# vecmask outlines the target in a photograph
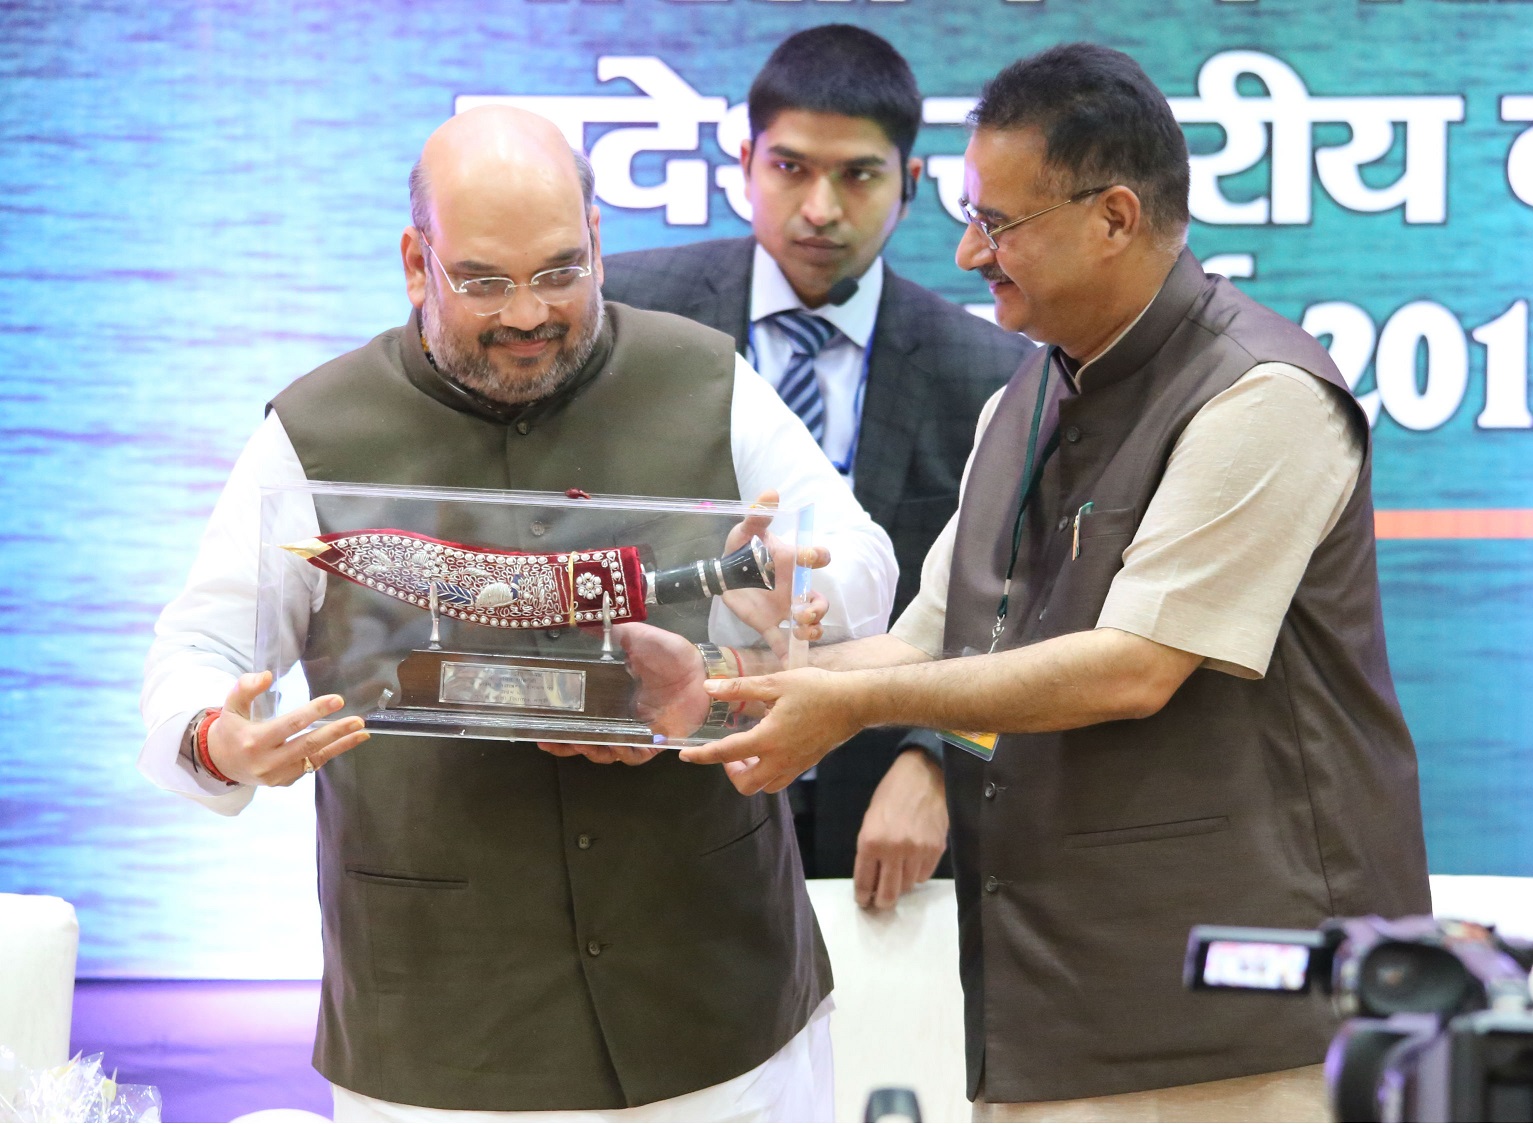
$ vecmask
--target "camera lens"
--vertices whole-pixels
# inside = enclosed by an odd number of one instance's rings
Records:
[[[1450,1014],[1460,1010],[1470,992],[1473,983],[1459,960],[1446,950],[1419,944],[1384,942],[1367,953],[1359,970],[1356,990],[1362,1011],[1380,1016],[1404,1012]]]

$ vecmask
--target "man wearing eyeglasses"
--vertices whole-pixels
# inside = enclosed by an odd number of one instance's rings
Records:
[[[971,117],[959,262],[990,282],[1000,323],[1048,344],[985,409],[958,512],[926,559],[920,592],[889,635],[822,649],[811,669],[713,685],[716,697],[767,702],[773,709],[757,728],[682,756],[698,763],[726,762],[742,792],[774,791],[864,725],[907,722],[944,729],[960,933],[970,1093],[978,1120],[1328,1120],[1321,1060],[1336,1022],[1325,998],[1185,992],[1180,975],[1189,930],[1196,923],[1313,928],[1329,916],[1430,913],[1414,750],[1395,695],[1384,645],[1374,547],[1369,423],[1322,346],[1201,267],[1186,248],[1189,158],[1168,102],[1126,54],[1073,43],[1012,64],[988,84]]]
[[[412,220],[401,241],[410,320],[289,385],[239,459],[215,510],[186,588],[162,614],[146,671],[142,768],[156,783],[231,816],[261,787],[315,775],[325,970],[314,1064],[334,1085],[337,1120],[428,1120],[573,1110],[586,1120],[827,1120],[832,1117],[827,958],[795,859],[792,820],[782,797],[742,802],[721,770],[695,770],[654,749],[571,747],[559,751],[449,737],[372,737],[356,717],[303,731],[342,706],[327,669],[366,630],[312,567],[283,586],[281,610],[302,642],[305,673],[318,698],[284,717],[253,722],[250,708],[278,670],[253,667],[261,485],[319,481],[738,499],[776,490],[786,505],[816,504],[831,557],[817,584],[830,603],[826,634],[867,635],[885,627],[896,573],[891,547],[796,417],[735,353],[727,336],[681,318],[602,302],[599,222],[589,167],[548,121],[516,109],[487,106],[456,116],[432,134],[410,179]]]
[[[871,515],[889,532],[900,564],[896,614],[916,595],[921,560],[956,507],[959,481],[979,410],[1033,348],[1024,338],[999,330],[887,268],[882,251],[915,197],[923,165],[910,154],[921,124],[922,100],[908,63],[890,43],[864,28],[833,23],[800,31],[779,43],[753,81],[747,99],[751,134],[739,157],[752,214],[752,236],[613,255],[605,263],[608,299],[684,315],[732,335],[736,347],[798,412]],[[809,877],[852,878],[859,904],[884,909],[937,870],[948,840],[940,766],[941,744],[930,731],[890,726],[869,731],[790,791],[805,871]]]

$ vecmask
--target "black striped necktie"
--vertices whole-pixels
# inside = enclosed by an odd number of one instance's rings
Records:
[[[802,420],[817,443],[822,442],[825,430],[825,406],[815,371],[815,360],[822,349],[838,332],[837,328],[825,320],[802,309],[777,313],[770,319],[787,335],[792,347],[792,354],[777,388],[781,398]]]

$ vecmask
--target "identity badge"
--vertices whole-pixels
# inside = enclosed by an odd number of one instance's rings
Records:
[[[986,733],[963,731],[942,730],[938,732],[940,738],[945,742],[974,755],[987,762],[993,759],[999,737],[999,733]]]

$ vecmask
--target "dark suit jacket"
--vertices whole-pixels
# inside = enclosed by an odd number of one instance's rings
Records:
[[[1009,379],[1033,346],[894,273],[887,267],[872,341],[860,436],[855,462],[855,495],[891,538],[900,569],[894,612],[897,617],[917,591],[924,554],[957,508],[959,486],[980,410],[989,396]],[[635,306],[677,313],[732,335],[742,355],[748,344],[749,297],[755,240],[741,237],[604,257],[606,298]],[[911,744],[935,745],[935,738],[925,732],[883,728],[866,731],[821,763],[815,788],[816,854],[813,869],[822,876],[850,876],[860,823],[876,787],[899,751]]]

